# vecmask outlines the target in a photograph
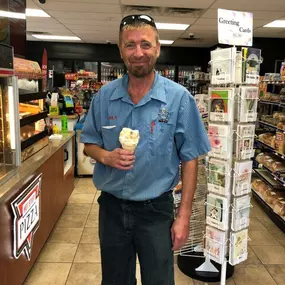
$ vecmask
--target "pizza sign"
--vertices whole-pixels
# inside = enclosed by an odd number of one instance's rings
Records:
[[[38,228],[40,224],[40,196],[41,186],[42,174],[41,174],[33,180],[25,189],[11,204],[14,216],[13,228],[14,238],[13,254],[17,260],[23,253],[29,261],[31,259],[31,255],[34,235]]]

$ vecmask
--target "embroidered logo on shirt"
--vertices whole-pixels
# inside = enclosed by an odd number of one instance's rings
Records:
[[[169,119],[169,112],[164,108],[163,108],[159,111],[158,115],[158,119],[160,123],[161,122],[167,123]]]
[[[117,120],[117,116],[110,116],[109,115],[108,120]]]

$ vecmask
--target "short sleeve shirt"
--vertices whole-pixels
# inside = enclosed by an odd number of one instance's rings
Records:
[[[79,140],[83,143],[98,145],[108,151],[121,147],[119,140],[119,135],[123,127],[139,130],[140,139],[135,152],[135,162],[132,170],[125,171],[110,167],[97,162],[95,168],[93,178],[95,186],[99,189],[110,193],[121,199],[140,201],[156,198],[163,193],[172,189],[178,182],[180,161],[190,161],[209,151],[210,147],[206,131],[194,99],[188,91],[182,86],[161,76],[156,73],[152,88],[141,100],[137,105],[133,103],[128,93],[128,75],[112,82],[103,87],[93,99]]]

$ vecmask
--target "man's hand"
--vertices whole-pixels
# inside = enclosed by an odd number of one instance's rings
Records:
[[[116,149],[108,153],[104,158],[103,163],[108,166],[122,170],[129,170],[133,168],[133,164],[135,161],[135,157],[133,152],[119,148]]]
[[[173,247],[172,248],[173,251],[179,250],[180,248],[184,246],[187,241],[189,235],[190,217],[184,216],[186,217],[180,217],[178,216],[174,222],[171,229],[172,243]]]

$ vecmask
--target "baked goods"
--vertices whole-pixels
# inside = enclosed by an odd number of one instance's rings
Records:
[[[276,131],[278,132],[276,132],[275,141],[275,149],[280,153],[284,154],[285,138],[285,136],[283,132]]]
[[[281,216],[285,216],[285,201],[283,200],[281,200],[277,202],[274,207],[273,210],[275,213]]]
[[[266,133],[259,135],[259,140],[268,145],[274,148],[275,146],[275,136],[271,133]]]
[[[123,149],[131,151],[135,151],[135,149],[139,142],[140,137],[139,136],[139,131],[137,130],[133,130],[129,128],[123,128],[121,132],[120,133],[119,140],[121,144]]]

